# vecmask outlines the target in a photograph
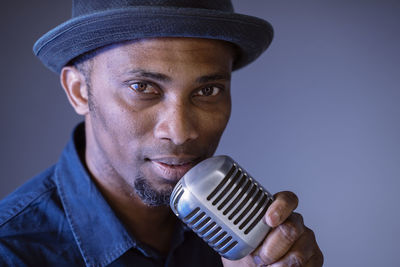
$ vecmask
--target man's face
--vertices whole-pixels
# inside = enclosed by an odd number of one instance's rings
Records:
[[[231,107],[230,90],[230,77],[234,55],[232,47],[225,42],[202,39],[178,38],[158,38],[131,42],[111,47],[93,58],[90,80],[90,111],[86,116],[87,143],[86,160],[93,175],[103,184],[117,189],[126,194],[137,193],[145,203],[151,205],[166,204],[168,197],[177,181],[194,165],[205,158],[212,156],[229,119]]]

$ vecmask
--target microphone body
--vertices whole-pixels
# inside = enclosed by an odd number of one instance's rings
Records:
[[[262,219],[273,200],[273,196],[258,183],[241,167],[228,156],[216,156],[205,160],[196,165],[184,175],[174,188],[170,201],[170,207],[177,216],[200,237],[222,256],[231,260],[236,260],[244,257],[256,249],[271,229]]]

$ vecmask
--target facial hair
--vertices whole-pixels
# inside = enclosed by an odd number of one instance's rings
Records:
[[[151,207],[164,206],[168,206],[170,201],[170,198],[173,188],[169,189],[165,189],[161,191],[158,191],[151,186],[145,178],[141,177],[134,180],[134,189],[137,196],[141,199],[143,203]]]

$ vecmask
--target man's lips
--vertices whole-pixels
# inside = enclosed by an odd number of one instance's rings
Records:
[[[166,179],[175,181],[179,180],[182,176],[198,162],[195,157],[160,157],[151,159],[149,160],[152,164],[151,168],[152,168],[154,172],[158,174],[158,176],[162,177]]]

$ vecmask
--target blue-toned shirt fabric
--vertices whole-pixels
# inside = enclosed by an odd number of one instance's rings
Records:
[[[84,125],[80,124],[74,131],[73,135],[56,164],[26,183],[0,202],[0,266],[155,266],[222,266],[220,256],[215,252],[195,234],[181,223],[176,226],[170,252],[166,257],[162,257],[157,251],[136,240],[126,229],[105,200],[90,178],[86,169],[79,156],[77,151],[84,151],[85,143]]]

